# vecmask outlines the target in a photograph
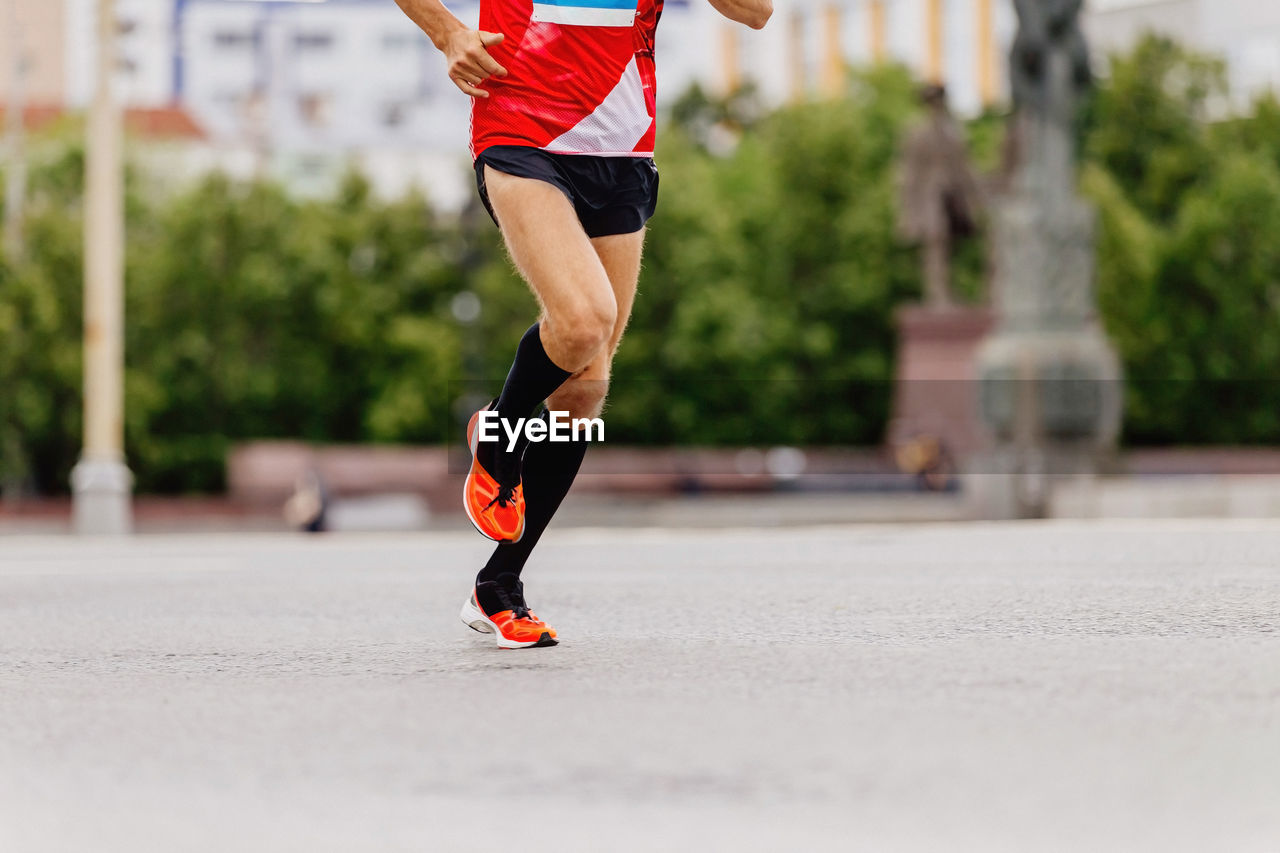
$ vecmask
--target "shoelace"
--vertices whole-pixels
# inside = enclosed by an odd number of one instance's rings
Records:
[[[492,507],[496,504],[502,507],[506,507],[514,502],[514,494],[515,486],[509,485],[499,484],[497,495],[485,506],[486,510]]]
[[[491,508],[496,504],[501,507],[506,507],[514,502],[514,492],[515,486],[505,484],[498,480],[498,491],[496,496],[485,506],[485,511]],[[491,411],[495,409],[499,398],[495,398],[480,411]],[[493,473],[497,474],[496,469]]]
[[[515,619],[528,619],[530,612],[521,595],[518,591],[509,591],[499,586],[496,590],[497,595],[502,604],[504,609],[511,610]]]
[[[494,469],[493,473],[498,485],[498,494],[485,506],[486,511],[496,504],[501,507],[506,507],[514,502],[514,493],[516,484],[504,483],[503,480],[512,476],[512,472],[505,469],[503,464],[510,465],[507,456],[498,455],[495,459]],[[527,441],[522,436],[517,445],[518,449],[513,452],[515,460],[515,472],[514,477],[518,480],[519,465],[527,446]],[[547,413],[545,407],[535,417],[546,419]],[[493,409],[496,405],[496,398],[488,408]]]

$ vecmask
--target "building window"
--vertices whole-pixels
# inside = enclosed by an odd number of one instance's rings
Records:
[[[226,30],[219,30],[214,33],[213,40],[217,47],[223,49],[240,49],[256,47],[258,43],[258,33],[254,31]]]
[[[402,102],[392,102],[382,105],[380,112],[380,120],[383,127],[392,129],[401,127],[405,122],[407,118],[407,105]]]
[[[333,44],[333,38],[330,33],[316,32],[307,33],[303,32],[294,34],[294,46],[301,51],[324,51],[330,49]]]
[[[322,128],[328,126],[331,118],[331,106],[332,98],[328,93],[319,92],[299,95],[298,102],[299,113],[304,123],[310,128]]]

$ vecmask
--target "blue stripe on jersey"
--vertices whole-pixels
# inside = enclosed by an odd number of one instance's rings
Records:
[[[619,9],[634,10],[638,7],[637,0],[537,0],[538,5],[562,7],[609,9]]]

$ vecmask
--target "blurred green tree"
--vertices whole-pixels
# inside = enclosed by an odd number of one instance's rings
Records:
[[[156,214],[149,236],[136,228],[129,282],[130,453],[142,487],[164,491],[219,488],[227,444],[247,438],[293,437],[314,441],[440,441],[447,430],[446,382],[459,374],[457,329],[448,316],[448,298],[461,287],[454,225],[438,221],[423,198],[413,195],[388,205],[374,200],[364,179],[352,174],[332,201],[298,201],[268,182],[240,186],[216,175],[172,199]]]
[[[443,218],[420,194],[383,202],[354,174],[331,200],[299,200],[271,182],[238,183],[215,174],[185,188],[156,187],[131,174],[128,184],[126,435],[141,491],[212,491],[222,487],[225,451],[233,441],[272,437],[325,441],[444,442],[463,373],[479,375],[495,392],[507,369],[510,350],[537,308],[504,254],[498,233],[481,214]],[[749,89],[721,101],[694,90],[679,100],[661,137],[662,198],[650,231],[635,316],[618,358],[609,415],[610,441],[646,444],[875,444],[883,438],[891,388],[895,307],[919,295],[918,260],[895,234],[894,164],[901,135],[916,113],[915,83],[902,68],[887,67],[851,74],[843,97],[793,104],[767,114]],[[1129,443],[1274,442],[1280,429],[1280,290],[1280,102],[1265,96],[1248,109],[1227,113],[1222,64],[1152,36],[1112,62],[1085,116],[1081,188],[1099,207],[1097,299],[1129,375],[1125,437]],[[0,258],[0,478],[46,492],[63,491],[80,444],[81,249],[79,128],[69,125],[33,147],[25,261]],[[991,112],[967,124],[975,159],[989,170],[999,161],[1003,121]],[[977,241],[960,248],[955,276],[959,293],[980,293],[984,258]],[[471,327],[454,318],[450,305],[463,290],[473,293],[482,309]]]
[[[1225,67],[1220,60],[1191,52],[1166,38],[1149,34],[1127,55],[1110,57],[1108,77],[1096,90],[1087,112],[1086,157],[1108,171],[1123,191],[1145,215],[1164,225],[1174,220],[1183,195],[1212,165],[1215,154],[1208,134],[1208,112],[1226,97]]]
[[[1100,312],[1121,354],[1127,376],[1125,441],[1143,444],[1274,443],[1280,436],[1275,378],[1280,370],[1280,257],[1272,241],[1280,203],[1280,106],[1270,94],[1220,122],[1209,119],[1229,106],[1222,62],[1149,35],[1128,55],[1111,58],[1109,76],[1098,90],[1089,112],[1082,186],[1099,206],[1098,285]]]
[[[659,155],[665,191],[648,235],[645,266],[632,325],[618,358],[610,425],[620,441],[649,443],[873,443],[880,440],[887,415],[894,335],[891,310],[919,292],[918,263],[895,236],[893,166],[901,133],[916,111],[915,85],[904,69],[885,68],[851,76],[847,97],[788,106],[761,119],[727,152],[705,144],[706,126],[701,118],[667,127]],[[712,107],[712,117],[729,112]]]
[[[75,144],[63,144],[69,131],[59,127],[54,134],[60,142],[32,157],[24,219],[25,257],[20,260],[0,257],[0,478],[23,489],[62,491],[78,455],[80,440],[81,337],[79,332],[82,318],[80,180],[83,169],[83,151]]]

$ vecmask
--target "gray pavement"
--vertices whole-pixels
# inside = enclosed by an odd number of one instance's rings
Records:
[[[12,536],[0,541],[0,851],[448,851],[457,850],[1278,851],[1280,840],[1280,523],[1240,521],[1138,521],[848,527],[743,531],[573,530],[554,536],[527,572],[532,602],[565,639],[557,648],[505,653],[459,624],[455,612],[486,546],[473,534],[141,537],[119,542]]]

